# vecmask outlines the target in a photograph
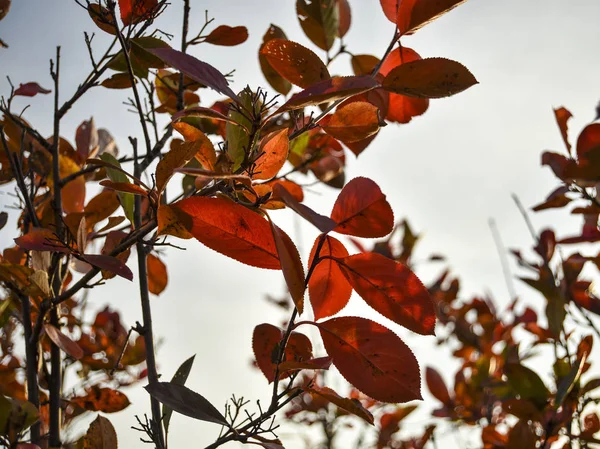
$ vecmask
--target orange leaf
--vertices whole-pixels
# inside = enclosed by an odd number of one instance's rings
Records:
[[[141,21],[146,20],[151,17],[154,10],[158,4],[158,0],[119,0],[119,6],[122,23],[127,26],[132,23],[137,23]]]
[[[395,93],[418,98],[439,98],[451,96],[467,89],[478,82],[468,69],[458,62],[443,58],[428,58],[404,63],[390,71],[384,79],[382,84],[385,90]]]
[[[182,220],[191,223],[190,220],[186,220],[186,216],[176,209],[171,207],[170,205],[160,204],[157,213],[157,221],[158,235],[172,235],[184,239],[189,239],[193,237],[182,222]]]
[[[571,145],[568,140],[568,121],[572,116],[571,112],[563,107],[561,107],[554,110],[555,117],[558,125],[564,142],[566,147],[569,154],[571,153]]]
[[[279,353],[279,346],[284,335],[283,331],[277,327],[267,323],[263,323],[255,327],[252,340],[253,351],[256,359],[257,364],[269,382],[274,382],[276,370],[276,364]],[[300,362],[312,359],[312,346],[309,339],[302,333],[292,332],[289,337],[283,361],[293,361]],[[280,375],[280,379],[287,377],[291,374],[288,372]]]
[[[426,382],[429,389],[432,395],[446,406],[452,403],[449,392],[443,379],[439,373],[433,368],[427,366],[426,373]]]
[[[356,317],[339,317],[317,324],[326,350],[335,365],[346,380],[363,393],[378,401],[391,403],[406,402],[417,399],[421,399],[419,367],[413,353],[399,337],[386,327],[368,319]]]
[[[265,55],[262,54],[262,50],[267,42],[273,39],[288,39],[282,29],[272,24],[271,25],[263,37],[263,41],[259,50],[259,61],[262,72],[269,84],[278,92],[284,95],[287,95],[291,89],[291,83],[280,75],[270,64]]]
[[[354,398],[343,398],[335,391],[327,387],[320,387],[315,385],[307,390],[311,395],[317,395],[322,397],[339,407],[365,420],[370,424],[374,424],[374,419],[372,414],[365,408],[363,406],[359,400]]]
[[[326,66],[315,53],[299,44],[295,42],[283,39],[272,39],[267,42],[259,53],[264,55],[269,63],[281,76],[299,87],[306,88],[316,83],[331,78]]]
[[[105,413],[114,413],[125,409],[130,403],[126,395],[119,391],[109,388],[103,388],[96,385],[89,389],[84,396],[75,397],[70,399],[70,402],[88,411],[99,411]]]
[[[24,250],[50,251],[59,252],[69,254],[72,250],[61,242],[53,231],[41,228],[33,228],[30,232],[20,237],[14,239],[15,243]]]
[[[370,103],[362,101],[358,101],[341,105],[330,118],[322,127],[325,132],[335,138],[344,142],[356,142],[367,138],[377,133],[380,127],[386,124],[380,119],[378,108]]]
[[[158,257],[152,254],[148,254],[146,261],[147,268],[148,286],[150,292],[156,295],[160,295],[164,290],[168,283],[168,275],[166,266]]]
[[[392,23],[396,24],[397,20],[398,10],[399,3],[404,0],[380,0],[381,7],[387,19],[391,21]],[[405,0],[403,1],[409,1]]]
[[[278,255],[285,280],[290,294],[300,315],[303,311],[305,284],[304,269],[297,248],[287,234],[277,227],[273,222],[269,220]]]
[[[316,226],[321,232],[325,233],[329,232],[335,228],[336,224],[333,220],[328,217],[318,214],[310,208],[298,202],[290,192],[289,193],[283,183],[277,183],[273,185],[273,192],[275,196],[279,198],[289,207],[312,224]]]
[[[164,190],[175,169],[182,167],[195,157],[196,157],[201,164],[208,169],[212,170],[216,161],[216,154],[212,143],[205,134],[198,130],[199,133],[193,141],[183,142],[177,139],[172,139],[170,151],[159,161],[156,170],[156,187],[159,194]]]
[[[425,335],[434,335],[436,317],[433,303],[426,288],[417,277],[409,268],[402,264],[376,253],[363,253],[346,257],[338,261],[339,267],[358,294],[373,308],[387,318],[415,332]]]
[[[96,25],[102,30],[112,35],[116,35],[117,33],[114,24],[114,18],[108,9],[98,4],[90,3],[87,9],[90,16]]]
[[[195,238],[205,245],[214,250],[243,263],[261,268],[274,269],[281,269],[276,246],[269,224],[261,215],[245,207],[223,198],[192,197],[172,204],[171,207],[181,212],[187,219],[182,223]]]
[[[221,25],[213,30],[205,39],[205,41],[214,45],[227,46],[235,46],[245,42],[248,38],[248,30],[243,26],[232,27],[225,25]]]
[[[78,360],[82,358],[84,354],[82,348],[75,342],[63,333],[56,327],[50,324],[44,324],[44,330],[52,342],[67,354],[74,358]]]
[[[427,24],[454,8],[458,6],[466,0],[400,0],[397,12],[397,26],[401,34],[411,34]]]
[[[275,176],[283,166],[287,159],[289,148],[288,128],[285,128],[278,131],[274,131],[263,138],[260,142],[259,148],[255,162],[252,178],[263,180],[269,179]]]
[[[336,261],[329,258],[325,258],[320,260],[313,270],[310,278],[308,284],[309,295],[315,318],[315,320],[336,314],[345,307],[351,297],[352,287],[348,282]],[[329,257],[342,258],[348,256],[348,252],[342,243],[330,236],[326,236],[319,253],[320,257],[331,256]],[[311,251],[308,266],[312,266],[321,237],[317,237]]]
[[[382,237],[392,232],[394,221],[393,212],[385,196],[375,182],[367,178],[357,177],[346,184],[337,198],[330,216],[338,224],[334,231],[339,233],[368,238]]]

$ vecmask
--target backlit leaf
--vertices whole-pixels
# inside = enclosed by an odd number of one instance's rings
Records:
[[[541,410],[545,406],[549,396],[549,392],[542,380],[536,372],[518,363],[507,363],[504,370],[509,383],[511,386],[519,395],[523,399],[531,400]]]
[[[269,84],[278,92],[284,95],[287,95],[291,89],[291,83],[280,75],[271,65],[265,55],[262,54],[262,50],[267,42],[273,39],[287,39],[287,37],[281,28],[280,28],[275,25],[271,24],[269,28],[263,37],[263,41],[259,50],[259,61],[262,72]]]
[[[223,416],[207,399],[183,385],[167,382],[151,382],[145,388],[151,396],[178,413],[203,421],[211,422],[227,426],[228,424],[226,420]]]
[[[262,268],[277,269],[281,268],[274,239],[272,235],[269,223],[259,214],[245,207],[228,200],[221,198],[192,197],[178,202],[171,205],[171,207],[180,211],[189,218],[183,223],[187,230],[198,240],[213,250],[246,264]]]
[[[243,113],[233,108],[229,110],[228,116],[231,120],[226,123],[227,154],[233,163],[233,172],[237,171],[252,150],[254,142],[250,142],[250,133],[249,131],[252,127],[251,119],[248,115],[248,112]],[[255,111],[255,105],[254,96],[252,92],[249,88],[245,88],[239,95],[241,106],[246,111]]]
[[[107,169],[107,174],[110,180],[114,182],[129,182],[129,178],[120,170],[120,164],[116,158],[110,154],[105,153],[100,156],[100,160],[110,165]],[[118,194],[119,200],[127,218],[133,223],[134,201],[134,196],[130,193],[119,192]]]
[[[257,365],[270,383],[274,381],[276,372],[276,364],[279,354],[281,341],[284,335],[283,330],[266,322],[255,327],[253,332],[252,343],[253,350]],[[289,337],[284,356],[282,361],[289,362],[300,362],[312,359],[312,346],[309,339],[302,333],[292,332]],[[280,373],[280,379],[288,377],[290,373]]]
[[[235,123],[232,119],[213,109],[199,106],[193,106],[195,107],[190,107],[178,112],[171,117],[174,122],[181,119],[185,117],[196,117]]]
[[[324,370],[328,369],[331,365],[332,361],[330,357],[322,357],[318,358],[310,359],[303,361],[286,361],[282,362],[279,366],[281,372],[292,371],[296,371],[305,369],[314,370]]]
[[[328,50],[332,47],[339,30],[339,13],[336,0],[296,0],[296,10],[300,24],[305,34],[315,45],[324,50]]]
[[[310,278],[308,284],[309,295],[314,314],[316,320],[336,314],[345,307],[351,297],[352,287],[347,280],[336,261],[329,258],[322,258],[313,270]],[[319,257],[324,257],[328,256],[338,258],[343,258],[348,256],[348,252],[342,243],[330,236],[326,236],[320,250]],[[314,262],[317,248],[322,237],[318,237],[315,241],[309,257],[309,268]]]
[[[331,78],[326,66],[315,53],[299,44],[295,42],[283,39],[272,39],[265,44],[260,53],[265,56],[270,65],[284,78],[296,85],[303,88],[307,88],[315,83]]]
[[[205,42],[215,45],[226,46],[235,46],[245,42],[248,38],[248,32],[245,26],[240,26],[232,27],[225,25],[221,25],[213,30],[205,39]]]
[[[431,367],[427,367],[426,372],[426,382],[429,389],[432,395],[441,402],[445,405],[451,404],[451,400],[449,392],[445,383],[443,379],[439,373],[435,369]]]
[[[83,439],[83,449],[117,449],[118,447],[116,431],[110,421],[105,417],[98,415],[94,421],[90,425]]]
[[[394,221],[393,212],[385,196],[375,182],[367,178],[357,177],[346,184],[340,193],[334,205],[330,217],[338,224],[334,232],[368,238],[382,237],[392,232]]]
[[[402,0],[380,0],[380,4],[385,15],[388,20],[395,24],[397,23],[398,7]]]
[[[125,394],[114,389],[102,387],[95,385],[86,391],[85,395],[72,398],[68,401],[88,411],[100,411],[104,413],[115,413],[124,409],[130,405],[130,402]]]
[[[427,289],[409,268],[400,263],[376,253],[363,253],[346,257],[338,261],[339,266],[351,285],[367,304],[392,321],[420,334],[427,335],[434,335],[436,317],[434,306]]]
[[[148,281],[148,287],[150,292],[156,295],[160,295],[166,287],[168,283],[168,275],[166,266],[158,257],[153,254],[148,254],[146,261]]]
[[[340,396],[337,392],[327,387],[320,387],[315,385],[307,390],[311,395],[317,395],[323,397],[337,406],[361,418],[370,424],[374,424],[374,420],[373,416],[361,403],[358,399],[344,398]]]
[[[419,367],[417,361],[412,352],[398,336],[384,326],[368,319],[356,317],[338,317],[317,324],[327,353],[332,357],[334,364],[347,381],[363,393],[381,402],[395,403],[421,399]]]
[[[370,103],[362,101],[358,101],[345,104],[340,106],[325,124],[321,125],[325,132],[335,138],[344,142],[354,142],[366,139],[378,132],[379,128],[386,124],[380,119],[378,108]]]
[[[170,235],[184,239],[189,239],[193,237],[187,229],[185,224],[191,223],[185,214],[177,209],[165,204],[160,204],[157,213],[157,231],[158,235]]]
[[[208,63],[201,61],[192,56],[170,48],[156,48],[147,50],[157,56],[170,66],[185,74],[191,79],[209,87],[220,93],[225,95],[239,103],[239,97],[230,89],[229,84],[224,75]]]
[[[199,132],[198,139],[188,142],[182,142],[176,139],[172,141],[170,150],[159,162],[156,169],[156,188],[160,195],[164,189],[176,169],[184,166],[191,160],[198,155],[197,159],[208,169],[212,169],[216,160],[216,156],[213,144],[204,133]]]
[[[50,324],[44,324],[44,330],[46,334],[54,344],[67,354],[74,358],[78,360],[82,358],[84,354],[80,346],[70,338],[63,333],[56,327]]]
[[[351,23],[351,11],[350,6],[348,0],[337,0],[337,4],[339,20],[338,33],[337,32],[338,37],[344,37],[347,33],[350,27]]]
[[[283,166],[287,159],[289,148],[288,129],[285,128],[278,131],[274,131],[262,138],[259,144],[252,177],[254,179],[265,180],[276,176],[279,171]]]
[[[278,111],[279,112],[303,108],[307,106],[316,105],[326,102],[340,100],[378,87],[379,83],[373,78],[369,76],[364,75],[360,76],[333,77],[312,85],[308,88],[292,96]]]
[[[576,151],[579,164],[583,166],[596,166],[600,161],[600,123],[592,123],[584,128],[578,137],[576,145]]]
[[[288,290],[297,309],[299,314],[303,314],[305,283],[304,270],[297,248],[287,234],[270,221],[271,228],[282,270]]]
[[[147,19],[151,17],[158,4],[158,0],[118,0],[121,19],[124,25],[128,26],[132,23],[134,24]]]
[[[412,97],[423,98],[440,98],[450,96],[464,91],[478,82],[468,69],[458,62],[443,58],[427,58],[404,63],[391,70],[384,79],[382,85],[387,91]]]
[[[114,18],[110,11],[106,8],[99,4],[94,3],[90,3],[87,9],[89,15],[96,25],[102,30],[112,35],[116,35],[117,31],[114,25]]]
[[[411,34],[425,25],[431,22],[447,12],[460,5],[467,0],[400,0],[397,12],[397,26],[401,34]]]
[[[132,87],[130,76],[124,73],[117,73],[108,78],[104,80],[99,84],[105,87],[111,89],[126,89]]]
[[[353,55],[351,59],[351,63],[353,71],[356,76],[367,76],[372,73],[374,69],[380,61],[380,59],[372,55],[366,54],[362,54],[360,55]],[[369,78],[374,79],[370,75]]]
[[[39,228],[34,228],[26,234],[20,237],[14,239],[15,243],[24,250],[49,251],[59,252],[67,254],[71,253],[71,249],[58,240],[58,238],[54,232],[47,229]]]

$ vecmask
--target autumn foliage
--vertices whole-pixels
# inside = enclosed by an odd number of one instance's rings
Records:
[[[393,36],[387,49],[372,49],[381,56],[352,54],[340,40],[351,30],[351,6],[347,0],[296,1],[296,14],[307,39],[306,45],[290,40],[276,24],[267,29],[256,57],[269,88],[249,86],[236,93],[230,86],[230,77],[189,52],[194,45],[236,46],[246,41],[249,31],[243,26],[216,25],[209,18],[199,31],[188,21],[193,1],[183,0],[182,46],[149,29],[169,4],[160,0],[75,1],[89,13],[90,27],[113,37],[113,46],[96,58],[86,37],[93,69],[72,97],[62,102],[59,87],[61,51],[58,47],[51,67],[52,89],[28,80],[4,95],[0,107],[1,183],[17,192],[19,210],[14,246],[4,249],[0,263],[1,300],[0,443],[12,448],[58,447],[117,448],[117,436],[109,419],[99,415],[78,441],[64,441],[65,431],[85,412],[117,413],[130,404],[121,387],[143,382],[149,395],[150,413],[136,427],[156,449],[166,448],[172,412],[222,426],[211,449],[235,440],[271,449],[284,448],[271,417],[288,405],[288,418],[310,423],[324,421],[322,410],[354,415],[377,427],[378,447],[423,447],[433,434],[433,428],[402,446],[392,437],[413,406],[385,406],[421,399],[422,376],[416,356],[394,331],[365,317],[347,316],[342,312],[353,293],[385,318],[420,335],[435,335],[437,321],[451,329],[462,348],[454,354],[464,360],[452,392],[434,369],[426,369],[425,381],[442,406],[435,415],[472,425],[488,419],[482,436],[485,447],[547,447],[569,423],[581,417],[588,392],[578,384],[591,350],[591,335],[576,343],[565,330],[566,304],[597,313],[600,308],[586,281],[577,279],[585,261],[598,261],[578,255],[562,261],[562,277],[551,270],[555,244],[598,241],[596,198],[586,190],[595,186],[596,151],[600,141],[596,123],[581,132],[574,156],[566,138],[567,110],[557,110],[557,119],[569,151],[566,156],[546,152],[543,158],[565,185],[536,209],[567,205],[574,191],[582,201],[586,224],[580,236],[557,240],[549,230],[536,237],[538,261],[519,260],[535,275],[524,280],[548,297],[547,328],[529,311],[516,315],[517,299],[510,310],[515,319],[507,324],[487,301],[456,302],[457,285],[446,272],[434,285],[425,286],[410,267],[415,239],[405,221],[401,252],[392,246],[395,219],[391,206],[375,181],[360,176],[345,182],[345,158],[361,155],[389,123],[407,123],[428,110],[430,100],[457,94],[478,82],[462,64],[440,57],[423,59],[402,40],[463,1],[404,0],[379,2]],[[161,258],[161,246],[194,245],[192,239],[247,266],[281,271],[292,306],[283,328],[267,323],[256,323],[252,344],[256,364],[274,390],[267,406],[239,421],[247,404],[233,397],[224,413],[185,384],[195,358],[186,359],[170,381],[160,376],[161,364],[155,357],[150,293],[161,296],[168,285],[168,268]],[[72,140],[60,126],[65,113],[91,89],[126,89],[144,139],[116,143],[108,130],[97,128],[93,118],[80,123]],[[109,307],[90,318],[85,312],[83,289],[98,288],[116,275],[138,284],[142,321],[129,329]],[[535,344],[552,344],[557,352],[556,390],[549,390],[535,372],[525,366],[511,331],[521,326],[536,338]],[[288,208],[319,231],[307,261],[302,259],[290,234],[276,224],[278,210]],[[46,139],[14,106],[26,96],[35,108],[35,96],[54,94],[53,134]],[[330,213],[314,210],[304,199],[304,186],[313,179],[339,191]],[[325,385],[323,373],[333,365],[353,387],[349,395]],[[331,61],[347,55],[353,72],[338,77],[330,73]],[[222,97],[211,105],[201,102],[199,91],[210,88]],[[302,331],[310,327],[318,329],[324,351]],[[386,239],[356,252],[357,238]],[[79,376],[78,386],[66,388],[67,378]],[[587,432],[595,431],[593,418],[586,414]],[[575,437],[593,442],[582,431]],[[508,432],[496,427],[509,422]],[[2,227],[9,217],[2,211]]]

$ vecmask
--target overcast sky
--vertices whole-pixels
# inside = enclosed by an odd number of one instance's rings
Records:
[[[456,60],[467,66],[481,83],[452,98],[432,101],[428,112],[407,125],[388,125],[359,159],[348,153],[348,179],[359,175],[374,178],[388,198],[398,219],[406,217],[424,237],[418,253],[424,258],[431,252],[446,254],[450,268],[463,280],[463,296],[490,291],[500,305],[507,303],[506,288],[487,219],[495,218],[506,247],[530,248],[532,241],[510,195],[515,192],[528,208],[541,201],[558,184],[549,169],[539,167],[542,150],[564,151],[551,108],[565,105],[575,116],[570,123],[572,142],[583,125],[594,118],[594,108],[600,97],[600,61],[598,57],[600,2],[593,0],[471,0],[402,42],[426,57],[440,56]],[[250,368],[252,329],[261,322],[278,323],[282,316],[261,298],[266,294],[279,295],[284,285],[280,273],[248,267],[212,252],[195,241],[186,241],[187,251],[168,251],[170,283],[164,295],[153,299],[160,371],[168,379],[180,363],[192,354],[198,354],[188,385],[220,407],[232,392],[252,400],[269,398],[269,388],[261,374]],[[10,92],[4,74],[15,83],[34,81],[49,89],[48,63],[58,45],[62,46],[61,98],[67,99],[90,69],[82,31],[95,31],[94,48],[100,53],[108,42],[107,35],[96,29],[85,11],[71,1],[14,0],[10,13],[0,24],[0,36],[11,48],[0,50],[0,94]],[[191,34],[202,26],[206,8],[216,24],[243,25],[249,28],[250,39],[235,49],[202,45],[190,52],[226,73],[236,68],[233,90],[267,85],[258,68],[257,49],[270,22],[282,27],[290,38],[311,47],[297,22],[293,1],[239,0],[192,1]],[[123,108],[124,92],[93,88],[64,118],[61,135],[72,141],[77,124],[91,116],[126,148],[127,135],[141,136],[137,119]],[[377,0],[350,0],[354,23],[345,39],[350,52],[381,55],[393,33],[393,25],[385,19]],[[117,278],[93,293],[93,302],[102,308],[107,303],[123,312],[125,323],[132,324],[141,318],[135,284]],[[202,447],[216,438],[216,426],[199,424],[180,415],[171,420],[171,447]],[[142,447],[131,427],[135,415],[149,411],[147,395],[139,389],[131,392],[132,406],[114,417],[122,447]],[[15,108],[31,104],[24,117],[50,136],[52,95],[17,100]],[[408,340],[422,366],[445,360],[431,337],[414,336],[378,317]],[[580,222],[563,214],[544,213],[531,216],[536,227],[555,226],[561,235],[578,233]],[[275,217],[293,237],[301,239],[303,256],[309,251],[316,234],[309,225],[302,225],[302,236],[296,236],[290,214],[283,212]],[[158,23],[161,28],[174,34],[178,47],[182,2],[175,0]],[[337,192],[319,187],[306,201],[324,214],[329,212]],[[543,299],[518,283],[516,288],[539,310]],[[438,438],[439,447],[452,447],[460,443],[450,431]],[[331,73],[350,74],[348,59],[339,58]],[[7,227],[0,236],[2,248],[11,244],[13,230]],[[425,281],[441,271],[443,265],[422,268]],[[357,313],[377,317],[354,302],[344,314]],[[283,432],[287,448],[301,447],[300,440]],[[202,90],[203,105],[209,105],[217,96]],[[11,201],[3,194],[0,198],[3,206]]]

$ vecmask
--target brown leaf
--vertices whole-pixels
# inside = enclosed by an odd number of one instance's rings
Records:
[[[370,103],[362,101],[348,103],[340,106],[330,118],[327,122],[321,125],[325,132],[335,138],[343,142],[355,142],[366,139],[379,131],[380,126],[386,125],[380,118],[378,108]]]
[[[84,354],[83,351],[79,345],[68,337],[57,328],[55,326],[48,324],[44,324],[44,330],[48,336],[54,343],[57,346],[67,354],[74,358],[78,360],[82,358]]]
[[[125,394],[119,391],[109,388],[100,387],[96,385],[89,388],[84,396],[77,396],[70,399],[70,402],[88,411],[100,411],[104,413],[113,413],[121,411],[130,405],[130,402]]]
[[[166,287],[168,283],[168,273],[165,265],[158,257],[153,254],[148,254],[146,261],[148,281],[148,287],[150,292],[156,295],[160,295]]]
[[[296,85],[305,89],[316,83],[331,78],[326,66],[315,53],[299,44],[295,42],[283,39],[272,39],[265,44],[260,53],[265,56],[270,65],[284,78]]]
[[[108,419],[98,415],[94,421],[90,425],[83,439],[83,449],[116,449],[118,448],[116,431]]]
[[[215,45],[226,46],[235,46],[245,42],[248,38],[248,30],[243,26],[232,27],[225,25],[221,25],[213,30],[205,39],[205,42]]]

